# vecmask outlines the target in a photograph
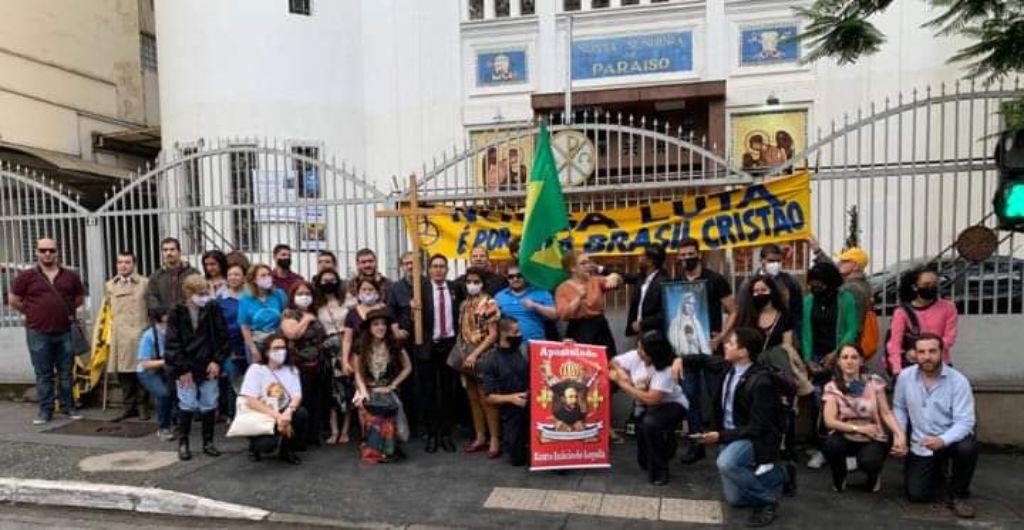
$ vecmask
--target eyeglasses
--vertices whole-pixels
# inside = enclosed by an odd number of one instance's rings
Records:
[[[57,253],[57,249],[53,248],[37,248],[38,253],[49,254],[53,254]]]
[[[522,279],[523,277],[524,276],[520,273],[514,273],[506,275],[508,280],[518,279]]]

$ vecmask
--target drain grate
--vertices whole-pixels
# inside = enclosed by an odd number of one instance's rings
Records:
[[[76,421],[71,421],[66,424],[43,432],[53,434],[112,437],[117,438],[138,438],[153,434],[157,429],[157,424],[148,422],[136,422],[124,421],[115,423],[108,421],[84,419]]]

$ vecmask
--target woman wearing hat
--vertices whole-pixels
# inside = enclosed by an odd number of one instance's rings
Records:
[[[361,325],[361,330],[354,349],[353,364],[357,390],[354,402],[358,409],[364,440],[360,447],[360,453],[363,460],[372,463],[385,463],[394,461],[403,455],[399,449],[398,422],[402,406],[398,398],[398,387],[410,376],[412,369],[410,360],[392,331],[393,316],[385,309],[376,309],[367,314]]]

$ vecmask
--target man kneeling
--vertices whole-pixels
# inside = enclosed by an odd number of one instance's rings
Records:
[[[521,351],[522,336],[519,324],[511,318],[503,317],[499,324],[500,335],[497,351],[486,357],[482,369],[484,389],[488,403],[499,407],[501,426],[503,451],[508,454],[513,465],[522,466],[528,462],[529,454],[529,402],[528,398],[529,380],[528,361]]]
[[[722,444],[717,461],[726,501],[734,506],[752,506],[755,510],[747,522],[747,526],[766,526],[775,519],[778,506],[774,491],[793,479],[792,472],[777,465],[783,428],[780,422],[784,415],[775,382],[768,368],[755,363],[756,356],[763,348],[763,337],[757,329],[738,328],[729,335],[724,345],[725,360],[731,365],[715,403],[722,411],[715,416],[721,419],[720,430],[694,435],[695,439],[705,444]]]

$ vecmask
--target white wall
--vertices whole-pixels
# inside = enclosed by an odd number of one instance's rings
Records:
[[[377,186],[389,191],[391,174],[403,175],[443,149],[460,131],[458,87],[458,10],[454,2],[446,9],[413,0],[385,0],[370,2],[342,2],[314,1],[312,17],[288,14],[286,2],[275,0],[234,0],[212,3],[201,0],[156,0],[162,127],[165,149],[203,137],[263,137],[323,143],[325,159],[335,155],[378,179]]]

